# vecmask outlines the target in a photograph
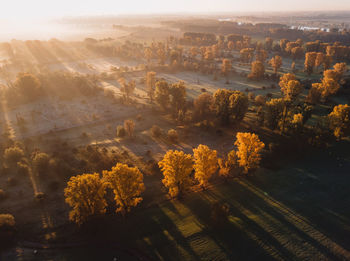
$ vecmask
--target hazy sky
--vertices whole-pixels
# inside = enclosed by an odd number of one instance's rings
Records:
[[[77,15],[125,14],[134,13],[169,13],[186,12],[190,13],[195,12],[208,12],[263,11],[289,11],[312,10],[350,10],[350,0],[249,0],[150,0],[51,0],[2,0],[0,11],[0,18],[10,18],[18,20],[22,18],[37,18],[54,16]]]

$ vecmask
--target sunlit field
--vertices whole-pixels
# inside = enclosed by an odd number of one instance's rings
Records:
[[[43,2],[42,13],[27,4],[28,12],[12,16],[14,5],[5,6],[0,24],[0,260],[344,260],[350,260],[350,200],[348,193],[350,182],[350,72],[350,20],[348,11],[339,12],[325,4],[319,10],[305,4],[305,12],[286,13],[285,5],[277,4],[279,12],[255,13],[242,3],[236,6],[241,13],[222,13],[232,9],[232,3],[223,1],[209,13],[206,1],[196,8],[191,0],[187,5],[181,1],[172,11],[169,4],[140,5],[132,9],[127,2],[114,14],[115,4],[103,1],[108,10],[89,2],[82,8],[77,4],[47,7]],[[333,6],[344,6],[343,10],[350,9],[349,5],[338,0]]]

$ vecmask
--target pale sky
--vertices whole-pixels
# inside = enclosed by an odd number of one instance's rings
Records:
[[[194,13],[227,12],[268,11],[296,11],[343,10],[350,10],[350,0],[254,0],[155,0],[56,0],[1,0],[0,13],[0,18],[10,18],[16,20],[20,20],[30,18],[41,18],[63,16],[98,15],[137,14],[166,13],[177,13],[181,12]]]

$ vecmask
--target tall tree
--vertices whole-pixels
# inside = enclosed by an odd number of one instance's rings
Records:
[[[104,214],[106,210],[107,203],[104,197],[105,193],[105,186],[97,173],[92,174],[84,174],[76,176],[71,177],[67,184],[67,186],[64,191],[65,200],[73,209],[70,211],[69,216],[70,220],[80,225],[87,221],[90,218],[94,216]]]
[[[218,168],[218,164],[217,151],[215,150],[211,150],[208,146],[200,144],[196,149],[193,149],[194,155],[194,161],[195,177],[198,181],[202,187],[208,186],[209,180],[216,172]]]
[[[168,150],[164,157],[158,164],[163,174],[164,178],[162,181],[163,183],[169,190],[168,192],[171,197],[175,197],[182,194],[191,184],[191,180],[190,175],[193,169],[193,160],[191,154],[186,154],[182,151],[178,151]]]
[[[130,211],[132,207],[136,206],[144,199],[140,196],[145,189],[145,186],[143,180],[143,175],[137,167],[130,167],[125,164],[118,163],[109,171],[103,171],[103,180],[109,188],[113,189],[114,197],[117,207],[116,212],[121,212],[123,215]]]
[[[255,134],[249,133],[243,133],[239,132],[236,136],[237,140],[236,140],[235,144],[237,147],[237,153],[239,165],[244,168],[244,172],[248,174],[249,170],[254,169],[258,167],[261,159],[261,150],[265,147],[264,143],[260,141],[259,137]]]
[[[328,115],[328,118],[330,123],[330,127],[334,134],[336,138],[340,138],[346,136],[350,134],[350,106],[346,104],[344,105],[341,104],[334,107],[332,112]]]

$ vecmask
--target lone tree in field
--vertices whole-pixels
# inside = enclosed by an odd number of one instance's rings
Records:
[[[249,170],[254,169],[258,167],[261,159],[261,150],[265,147],[264,143],[260,141],[259,137],[255,134],[249,133],[242,133],[238,132],[236,136],[237,140],[236,140],[235,144],[237,147],[237,151],[238,161],[240,166],[243,167],[245,173],[249,173]]]
[[[258,61],[254,61],[251,65],[251,72],[248,76],[249,79],[253,79],[257,80],[265,78],[264,77],[265,72],[265,68],[262,62]]]
[[[281,68],[282,64],[282,57],[277,55],[270,59],[269,63],[274,70],[274,74],[277,75],[279,69]]]
[[[229,74],[232,68],[232,64],[230,60],[228,59],[223,59],[222,66],[222,72],[223,74],[226,78],[226,82],[228,85],[229,81]]]
[[[151,101],[152,103],[153,101],[154,95],[154,91],[156,80],[156,73],[154,72],[147,72],[146,78],[146,82],[147,92],[149,97]]]
[[[73,209],[70,211],[69,216],[70,220],[80,225],[85,222],[91,217],[103,214],[106,212],[107,203],[104,197],[105,195],[105,186],[97,173],[92,174],[84,174],[76,176],[71,177],[67,184],[67,186],[64,191],[65,200]]]
[[[204,145],[200,145],[195,149],[193,149],[194,157],[194,165],[195,173],[194,175],[197,180],[202,187],[206,187],[209,183],[209,179],[215,174],[218,168],[218,164],[217,151],[215,150],[211,150],[208,146]]]
[[[107,186],[111,188],[114,193],[114,198],[117,206],[116,213],[121,212],[123,215],[130,211],[132,207],[137,206],[143,199],[141,196],[142,192],[144,192],[145,188],[143,180],[143,176],[137,167],[129,167],[125,164],[118,163],[113,167],[111,171],[103,171],[103,180]]]
[[[329,121],[331,130],[333,130],[333,132],[336,138],[339,139],[350,134],[350,106],[346,104],[344,105],[339,105],[334,107],[333,110],[328,116]]]
[[[162,181],[163,183],[169,190],[168,192],[171,197],[175,197],[181,195],[191,184],[191,180],[190,175],[193,169],[193,160],[191,154],[186,154],[182,151],[169,150],[164,157],[158,164],[163,174],[164,178]]]
[[[159,81],[156,83],[155,94],[155,99],[156,101],[160,106],[164,111],[168,106],[170,101],[170,89],[168,83],[165,81]]]
[[[128,136],[131,137],[134,135],[134,131],[135,125],[134,121],[130,120],[125,120],[124,123],[124,128]]]

